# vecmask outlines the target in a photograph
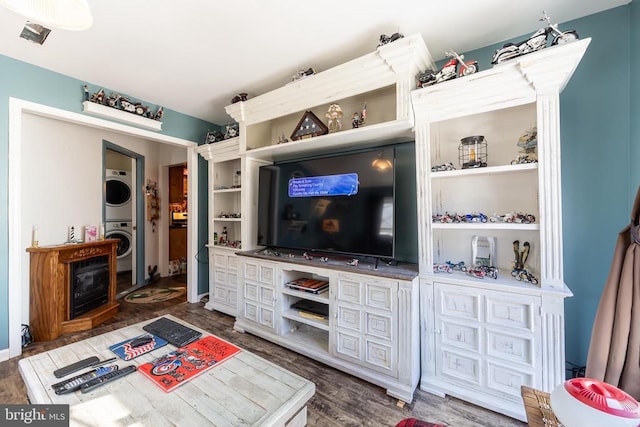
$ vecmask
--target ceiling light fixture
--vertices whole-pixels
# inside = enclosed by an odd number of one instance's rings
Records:
[[[44,26],[59,29],[76,31],[85,30],[91,27],[93,23],[92,15],[88,5],[87,0],[0,0],[0,4],[8,9],[25,17],[34,22]]]

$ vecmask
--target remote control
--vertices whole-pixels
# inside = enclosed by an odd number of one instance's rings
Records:
[[[99,362],[99,358],[95,356],[90,357],[66,366],[56,370],[53,373],[56,378],[60,378],[87,367],[91,366],[97,362]]]
[[[59,395],[74,392],[80,389],[81,385],[99,376],[118,369],[118,365],[114,364],[113,365],[97,368],[79,375],[73,377],[61,382],[54,384],[51,386],[55,393]]]
[[[127,375],[136,371],[136,365],[130,365],[121,369],[113,371],[107,373],[82,384],[81,387],[82,393],[86,393],[100,386],[104,385],[109,382],[119,378]]]

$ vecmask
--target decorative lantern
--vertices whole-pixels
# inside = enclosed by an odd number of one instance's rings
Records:
[[[458,148],[459,156],[459,163],[462,169],[483,167],[487,167],[487,143],[485,137],[480,135],[466,137],[461,139],[461,142]]]

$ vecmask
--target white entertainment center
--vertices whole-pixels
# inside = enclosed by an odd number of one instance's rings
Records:
[[[525,416],[520,394],[520,384],[549,391],[564,379],[564,298],[572,294],[563,282],[562,263],[559,96],[589,44],[589,39],[536,52],[485,71],[423,89],[416,89],[416,75],[435,66],[423,39],[417,34],[377,48],[374,52],[251,99],[227,106],[227,113],[239,123],[240,137],[199,147],[200,154],[209,161],[209,216],[210,296],[206,308],[236,316],[235,329],[254,334],[385,388],[388,394],[409,403],[417,386],[438,395],[450,394],[522,420]],[[320,261],[262,250],[257,244],[258,168],[275,162],[407,141],[416,141],[418,264],[388,265],[363,261],[355,267],[338,258]],[[281,135],[289,136],[306,110],[322,118],[331,103],[338,103],[347,116],[367,102],[366,125],[353,129],[345,118],[342,131],[280,144]],[[433,264],[448,261],[471,263],[471,239],[475,236],[491,236],[497,247],[495,259],[500,271],[498,279],[472,277],[462,273],[434,273]],[[484,135],[489,144],[488,167],[438,172],[430,170],[441,162],[457,163],[459,139],[472,135]],[[432,215],[441,211],[464,213],[526,211],[536,216],[533,224],[481,223],[432,223]],[[513,240],[530,241],[531,251],[527,264],[540,282],[536,285],[512,278]],[[517,137],[531,126],[538,126],[538,163],[510,164],[518,154]],[[285,284],[300,277],[329,281],[329,292],[316,294],[291,289]],[[290,307],[301,299],[327,305],[328,318],[308,317]],[[219,238],[224,226],[229,240],[241,240],[241,249],[214,243],[214,231]],[[241,177],[240,187],[228,184],[239,170]]]

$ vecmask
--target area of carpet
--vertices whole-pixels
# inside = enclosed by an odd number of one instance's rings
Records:
[[[142,290],[132,292],[125,296],[124,300],[130,303],[151,303],[169,300],[180,296],[184,296],[186,292],[186,287],[159,287],[161,288],[145,289],[140,289]]]

